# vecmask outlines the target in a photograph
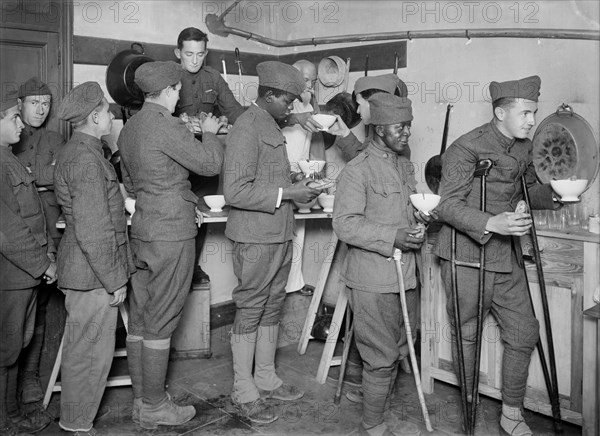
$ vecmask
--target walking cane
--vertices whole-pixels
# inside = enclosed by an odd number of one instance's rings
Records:
[[[452,226],[451,235],[451,274],[452,298],[458,357],[459,375],[459,380],[461,392],[461,402],[463,414],[463,423],[468,435],[474,434],[479,378],[479,369],[481,356],[483,315],[483,295],[485,287],[485,245],[481,245],[479,263],[456,261],[456,230]],[[479,269],[478,310],[477,318],[476,351],[474,366],[473,383],[471,394],[471,405],[468,409],[466,378],[464,362],[464,351],[462,345],[462,335],[458,299],[457,272],[456,266],[474,267]],[[486,178],[493,163],[489,158],[477,162],[473,177],[481,178],[480,210],[485,212],[486,206]]]
[[[399,283],[401,304],[404,322],[411,361],[420,404],[425,422],[426,427],[428,432],[432,432],[433,430],[430,420],[421,384],[420,373],[418,366],[412,337],[412,333],[406,303],[406,299],[401,262],[401,257],[402,253],[399,249],[395,249],[394,258]]]
[[[548,345],[550,368],[552,380],[549,379],[547,365],[541,339],[537,342],[537,347],[547,388],[551,403],[554,428],[557,433],[562,434],[563,431],[561,418],[558,386],[554,347],[547,295],[543,271],[539,246],[535,224],[532,219],[531,234],[539,284]],[[529,211],[532,211],[526,181],[524,175],[521,178],[524,198]],[[524,267],[532,310],[535,317],[535,311],[533,306],[533,302],[525,268]]]

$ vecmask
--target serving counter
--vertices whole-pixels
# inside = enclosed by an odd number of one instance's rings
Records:
[[[599,260],[600,256],[600,240],[598,235],[583,231],[565,232],[538,230],[538,237],[548,298],[555,352],[562,419],[582,426],[584,435],[597,435],[599,402],[598,395],[598,343],[599,339],[596,320],[584,315],[584,311],[594,306],[593,295],[600,282]],[[439,259],[432,253],[437,237],[435,233],[429,235],[423,250],[425,279],[422,290],[421,311],[421,345],[422,385],[426,394],[434,391],[434,379],[457,385],[457,379],[453,372],[451,352],[451,328],[446,309],[445,283],[441,281]],[[501,398],[501,360],[503,348],[500,338],[497,323],[491,315],[484,320],[479,392],[497,399]],[[531,362],[524,406],[528,409],[551,416],[551,409],[538,354],[536,349]],[[538,277],[535,263],[527,263],[526,268],[545,352],[548,353]]]

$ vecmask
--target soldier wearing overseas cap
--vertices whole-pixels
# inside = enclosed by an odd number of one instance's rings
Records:
[[[530,213],[515,213],[515,208],[523,196],[520,178],[525,176],[532,208],[551,209],[555,207],[550,185],[539,185],[532,161],[532,141],[528,138],[534,125],[541,80],[537,75],[518,80],[505,82],[492,82],[490,86],[493,116],[491,121],[458,138],[442,156],[443,168],[439,194],[443,197],[438,207],[439,217],[445,223],[439,234],[436,253],[440,258],[443,283],[451,284],[451,226],[456,229],[457,261],[479,262],[479,247],[484,243],[486,247],[485,272],[484,313],[491,311],[497,320],[504,347],[503,364],[501,429],[512,435],[532,435],[521,413],[531,355],[539,337],[539,324],[533,314],[528,295],[519,237],[525,235],[531,227]],[[478,282],[478,269],[458,266],[457,272],[467,392],[471,393],[475,355]],[[473,174],[478,160],[490,158],[494,163],[487,178],[487,210],[484,214],[480,209],[480,178],[474,179]],[[475,433],[487,434],[481,408],[477,407]],[[447,309],[450,319],[454,319],[450,304]],[[453,355],[457,356],[455,343],[453,339]],[[449,300],[451,289],[448,285],[446,289]],[[468,397],[469,402],[478,400]]]
[[[227,83],[216,69],[204,64],[208,51],[208,36],[198,28],[190,27],[182,30],[178,36],[175,54],[179,61],[183,71],[181,94],[174,113],[177,117],[185,113],[191,116],[198,116],[202,113],[220,115],[222,121],[226,124],[233,124],[245,109],[235,98]],[[206,195],[216,194],[219,186],[219,176],[205,177],[191,173],[190,178],[193,192],[200,198]],[[199,228],[196,240],[196,246],[195,263],[193,279],[193,284],[204,284],[209,283],[210,279],[207,273],[200,267],[199,263],[207,232],[207,226]]]
[[[54,193],[54,181],[55,155],[65,142],[64,138],[59,133],[49,130],[44,126],[50,113],[52,102],[52,93],[49,86],[36,77],[32,77],[20,86],[18,93],[18,101],[24,128],[18,143],[12,146],[12,151],[35,178],[35,184],[42,202],[48,232],[53,240],[54,246],[58,247],[62,233],[55,227],[61,212]],[[25,404],[37,402],[43,398],[43,392],[39,377],[39,364],[44,340],[46,320],[46,312],[49,299],[56,286],[45,286],[43,292],[38,293],[36,312],[36,323],[33,336],[21,360],[19,379],[19,388],[21,401]]]
[[[377,76],[365,76],[356,80],[352,96],[358,107],[357,111],[368,130],[367,137],[362,143],[338,115],[338,122],[330,128],[329,132],[337,136],[335,144],[341,152],[343,159],[348,162],[355,158],[359,153],[367,148],[373,137],[373,131],[370,107],[370,98],[381,93],[407,98],[408,94],[407,86],[397,75],[390,73]],[[344,382],[355,388],[347,391],[346,396],[351,402],[362,402],[362,394],[361,387],[363,369],[360,355],[353,339],[349,350],[348,361]],[[417,307],[418,292],[407,291],[407,304],[410,319],[415,320]],[[410,147],[406,147],[398,157],[404,162],[406,171],[414,177],[413,167],[410,163]],[[410,365],[407,359],[401,361],[401,368],[406,372],[410,372]]]
[[[43,414],[24,415],[20,410],[17,398],[17,382],[20,355],[31,339],[34,328],[36,300],[39,286],[44,279],[49,283],[56,281],[56,265],[49,254],[55,250],[47,232],[41,201],[34,185],[34,177],[14,155],[9,147],[19,142],[24,126],[21,120],[16,91],[3,87],[0,105],[0,299],[0,434],[33,433],[39,431],[52,421]]]
[[[181,407],[172,402],[164,387],[169,358],[171,336],[177,327],[191,286],[194,266],[195,240],[198,229],[196,222],[196,206],[199,199],[191,190],[188,179],[190,171],[207,177],[220,174],[223,160],[223,148],[215,134],[223,124],[214,117],[208,117],[201,122],[203,135],[202,142],[198,141],[181,120],[171,116],[179,99],[183,71],[179,63],[169,62],[146,62],[135,71],[135,82],[144,93],[145,102],[141,110],[128,120],[120,133],[118,144],[122,159],[123,180],[128,194],[136,199],[135,212],[132,217],[131,243],[136,259],[137,272],[132,278],[132,292],[130,296],[130,315],[127,341],[128,363],[134,394],[132,419],[145,429],[153,429],[160,425],[181,425],[195,416],[194,406]]]
[[[416,185],[412,172],[408,171],[402,156],[408,146],[412,117],[411,100],[385,93],[379,93],[369,98],[373,135],[365,150],[345,166],[338,180],[333,216],[333,228],[339,239],[349,246],[341,278],[347,287],[349,303],[354,315],[354,333],[364,368],[362,377],[363,413],[359,434],[364,435],[399,434],[419,434],[415,424],[400,421],[390,430],[383,421],[386,401],[394,385],[399,360],[409,354],[400,303],[398,278],[394,262],[389,261],[396,247],[402,251],[404,286],[406,290],[414,290],[418,283],[415,252],[423,243],[424,237],[416,222],[424,219],[415,213],[408,196],[416,192]]]
[[[274,363],[281,310],[285,297],[285,287],[291,266],[294,222],[292,201],[309,202],[321,192],[307,186],[309,179],[292,184],[284,137],[277,122],[287,117],[292,109],[292,104],[305,89],[305,82],[301,73],[293,66],[274,61],[257,64],[259,83],[258,98],[236,122],[227,137],[224,177],[224,195],[231,207],[225,233],[234,243],[234,271],[240,284],[233,290],[232,298],[237,308],[231,336],[234,377],[232,401],[242,415],[256,423],[270,423],[279,417],[264,401],[265,397],[289,401],[299,399],[304,395],[298,388],[282,381],[276,374]]]
[[[103,395],[114,352],[118,305],[123,303],[127,295],[127,283],[131,274],[135,271],[127,237],[127,222],[124,212],[124,203],[114,168],[104,157],[100,138],[110,133],[114,116],[109,109],[109,104],[97,82],[85,82],[72,89],[62,100],[58,113],[59,118],[72,123],[73,135],[57,154],[55,174],[55,194],[64,214],[66,226],[58,251],[58,285],[65,295],[69,334],[65,336],[61,366],[61,413],[59,425],[63,430],[73,432],[90,432]],[[89,330],[90,324],[95,326],[94,333]]]

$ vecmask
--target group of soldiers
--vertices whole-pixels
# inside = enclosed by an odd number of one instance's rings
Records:
[[[127,360],[133,388],[132,420],[147,430],[183,424],[195,417],[195,407],[177,405],[165,389],[171,337],[177,326],[192,282],[209,280],[198,264],[198,225],[203,222],[189,176],[211,178],[224,174],[223,191],[230,208],[225,235],[234,242],[233,265],[238,284],[231,294],[237,309],[230,336],[233,359],[232,403],[245,418],[266,425],[279,417],[268,400],[295,401],[305,393],[276,375],[275,360],[278,331],[293,254],[294,215],[292,202],[308,203],[322,192],[308,180],[292,176],[282,126],[297,124],[314,133],[321,128],[307,113],[292,113],[294,101],[301,100],[308,86],[301,69],[272,60],[257,64],[258,96],[245,111],[230,99],[217,72],[204,66],[207,36],[194,28],[183,30],[175,53],[181,62],[147,62],[135,70],[135,82],[144,94],[144,106],[125,123],[117,141],[124,189],[137,202],[129,231],[117,172],[104,155],[101,138],[110,134],[114,117],[99,83],[85,82],[72,89],[58,106],[58,118],[69,122],[74,132],[68,142],[42,127],[52,105],[50,88],[34,77],[13,93],[2,94],[1,278],[0,425],[5,432],[38,432],[51,422],[45,414],[24,414],[21,405],[42,399],[38,370],[44,332],[47,286],[56,281],[64,296],[70,333],[65,338],[62,360],[61,429],[91,435],[112,360],[118,306],[128,299]],[[438,212],[428,216],[414,210],[408,196],[417,191],[408,142],[414,113],[404,84],[394,74],[359,79],[354,92],[364,123],[372,125],[366,141],[360,142],[338,114],[330,131],[349,163],[338,178],[332,228],[349,247],[342,274],[355,320],[355,358],[349,369],[361,387],[354,399],[364,404],[360,435],[418,434],[418,426],[398,419],[392,429],[384,420],[400,361],[408,354],[400,306],[398,277],[390,258],[396,248],[402,251],[404,288],[412,293],[411,307],[417,299],[419,250],[425,239],[418,226],[439,218],[443,223],[437,250],[444,278],[450,274],[449,231],[454,226],[460,238],[458,260],[471,261],[481,243],[490,247],[483,307],[498,319],[504,344],[501,428],[511,435],[532,434],[521,412],[530,357],[538,338],[538,326],[527,299],[525,278],[516,240],[532,226],[529,213],[514,213],[515,202],[523,197],[517,180],[525,173],[534,207],[555,208],[551,188],[536,183],[528,135],[535,122],[540,83],[538,76],[491,85],[493,120],[458,138],[445,154]],[[468,267],[458,267],[466,373],[472,373],[477,273]],[[489,212],[480,212],[472,171],[482,157],[495,162],[489,177]],[[174,114],[208,112],[200,121],[201,140]],[[224,146],[215,134],[229,122],[212,114],[216,106],[234,123]],[[66,223],[64,234],[57,233],[56,222],[61,211]]]

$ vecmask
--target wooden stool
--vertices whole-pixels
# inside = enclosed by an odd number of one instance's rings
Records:
[[[330,367],[340,365],[342,361],[342,356],[333,356],[346,310],[348,306],[348,302],[345,284],[339,279],[340,271],[331,272],[331,267],[334,262],[342,262],[347,252],[347,247],[344,243],[340,244],[336,235],[333,232],[330,242],[335,248],[326,258],[321,268],[309,308],[298,346],[298,353],[302,355],[306,352],[308,342],[311,338],[311,333],[328,278],[332,274],[333,285],[339,288],[339,292],[331,322],[331,327],[322,354],[317,373],[316,380],[321,384],[325,383]]]
[[[53,392],[57,392],[61,391],[61,382],[57,382],[57,380],[60,370],[62,358],[62,353],[64,342],[64,334],[63,334],[56,359],[53,367],[49,381],[43,401],[43,406],[45,410],[49,403]],[[129,375],[120,376],[108,377],[106,387],[121,386],[128,386],[132,384],[131,379]],[[119,311],[125,327],[126,332],[128,332],[128,313],[124,303],[118,306]],[[126,357],[127,353],[125,348],[115,349],[114,357]]]

